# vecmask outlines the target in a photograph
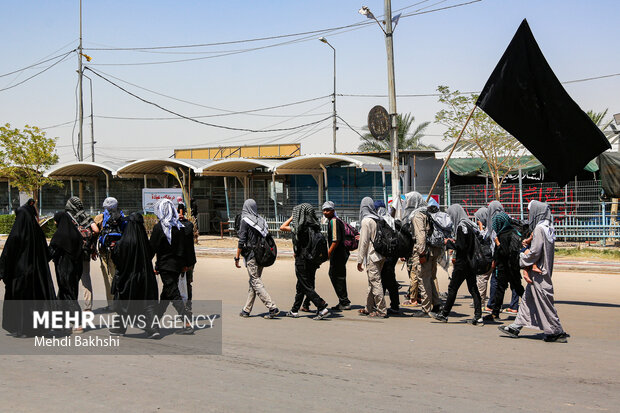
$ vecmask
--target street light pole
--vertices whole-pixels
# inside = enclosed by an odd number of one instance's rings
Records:
[[[391,148],[390,149],[390,154],[392,169],[391,177],[392,185],[392,202],[396,205],[400,195],[399,153],[398,142],[397,112],[396,101],[394,64],[393,41],[392,15],[391,8],[391,0],[385,0],[385,15],[386,31],[385,35],[387,56],[388,76],[389,108],[389,113],[391,122],[390,135]]]
[[[337,118],[336,105],[336,50],[324,37],[320,37],[319,40],[324,43],[331,47],[333,51],[333,95],[332,99],[333,107],[333,153],[337,153],[336,146],[337,123],[336,116]]]
[[[83,162],[83,98],[82,79],[83,75],[82,58],[82,51],[83,53],[82,44],[82,1],[80,0],[79,5],[79,35],[78,58],[78,78],[79,100],[78,107],[79,105],[79,115],[78,156],[78,160]]]
[[[390,150],[391,167],[392,199],[396,203],[400,195],[399,153],[398,142],[398,131],[394,67],[393,38],[392,13],[391,8],[391,0],[385,0],[385,30],[367,6],[362,6],[358,13],[375,20],[385,34],[386,43],[388,74],[389,114],[390,118]]]

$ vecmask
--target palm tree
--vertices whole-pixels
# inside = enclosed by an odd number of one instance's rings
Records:
[[[601,128],[602,124],[602,122],[607,114],[608,113],[608,109],[603,110],[605,111],[599,112],[595,112],[592,110],[588,110],[587,114],[595,124],[597,127]]]
[[[409,113],[404,115],[398,114],[397,119],[398,132],[397,133],[399,149],[423,149],[435,150],[439,149],[433,145],[428,145],[422,144],[421,140],[424,136],[424,133],[430,122],[424,122],[420,124],[411,132],[410,131],[415,120],[415,117]],[[370,133],[366,133],[361,139],[361,143],[357,150],[363,152],[378,151],[389,151],[391,146],[389,139],[379,140],[375,139]],[[369,130],[366,125],[363,130]]]

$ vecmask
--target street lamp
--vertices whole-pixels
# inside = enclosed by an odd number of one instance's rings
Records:
[[[337,152],[336,147],[336,135],[337,131],[336,110],[336,49],[328,42],[326,38],[320,36],[319,40],[327,45],[332,48],[333,52],[333,96],[332,100],[333,106],[333,151],[334,155]]]
[[[389,110],[390,121],[390,148],[391,170],[392,192],[392,198],[393,202],[397,202],[399,198],[400,194],[399,165],[399,159],[397,131],[397,115],[395,85],[393,43],[393,32],[391,6],[391,0],[385,0],[385,30],[368,7],[362,6],[358,12],[367,17],[375,20],[385,35],[386,43],[388,74]]]

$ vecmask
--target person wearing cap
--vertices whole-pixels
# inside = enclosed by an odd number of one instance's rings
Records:
[[[335,205],[332,201],[328,201],[323,204],[322,209],[324,217],[328,220],[328,232],[327,230],[329,248],[328,253],[330,263],[329,272],[329,276],[340,303],[333,307],[332,310],[340,311],[351,309],[351,304],[348,296],[346,282],[346,266],[349,256],[349,252],[344,246],[345,228],[344,223],[336,216]]]
[[[106,229],[112,226],[116,228],[110,232],[120,232],[120,228],[123,224],[124,217],[121,211],[118,210],[118,200],[113,197],[106,197],[102,205],[104,212],[95,216],[94,223],[97,227],[99,234],[103,237],[103,232],[108,232]],[[98,242],[98,253],[100,261],[100,266],[103,277],[106,296],[109,310],[114,300],[114,295],[111,290],[112,283],[116,272],[116,267],[112,259],[112,248],[106,243]],[[84,300],[88,306],[89,301]],[[110,235],[109,239],[114,238]],[[90,285],[90,276],[88,281]]]

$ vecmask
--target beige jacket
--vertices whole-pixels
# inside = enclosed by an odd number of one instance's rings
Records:
[[[413,253],[419,255],[423,255],[427,253],[427,236],[429,229],[428,218],[426,214],[422,212],[418,212],[414,214],[411,220],[411,224],[414,232],[415,244],[414,242]]]
[[[360,239],[359,239],[357,259],[358,264],[362,263],[366,260],[375,263],[385,259],[385,258],[375,251],[374,246],[372,242],[376,236],[377,226],[375,221],[371,218],[366,218],[361,221]]]

